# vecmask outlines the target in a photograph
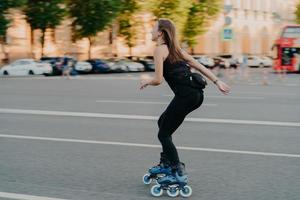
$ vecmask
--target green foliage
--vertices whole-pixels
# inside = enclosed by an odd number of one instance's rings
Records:
[[[68,0],[67,5],[70,17],[73,19],[72,27],[73,31],[73,39],[76,40],[86,37],[90,38],[96,36],[97,33],[104,30],[116,17],[120,9],[120,0],[84,0],[86,1],[78,0]]]
[[[184,27],[183,34],[183,40],[192,48],[197,44],[196,37],[204,33],[208,27],[208,25],[210,21],[220,10],[220,6],[222,1],[218,0],[202,0],[200,1],[194,1],[189,9],[188,13],[188,17]]]
[[[124,37],[126,42],[127,46],[131,48],[131,47],[135,46],[136,38],[137,34],[136,30],[137,22],[135,18],[134,19],[134,14],[141,8],[136,0],[123,0],[122,2],[122,6],[119,17],[118,16],[119,32],[119,36],[120,36]]]
[[[176,25],[177,30],[179,37],[180,38],[181,38],[181,34],[182,32],[188,16],[188,10],[190,7],[193,0],[150,0],[148,6],[156,18],[168,18],[172,20]]]
[[[8,9],[13,8],[19,7],[23,5],[28,1],[26,0],[1,0],[0,3],[0,13],[6,12]]]
[[[218,13],[219,13],[222,0],[151,0],[147,3],[145,3],[145,8],[152,11],[152,12],[156,18],[168,18],[172,20],[176,25],[177,30],[179,35],[179,39],[180,39],[188,43],[189,46],[192,47],[196,44],[196,36],[204,33],[209,24],[209,21]]]
[[[1,43],[4,42],[4,37],[5,37],[9,22],[2,13],[1,15],[0,13],[0,41]]]
[[[63,7],[63,0],[53,0],[49,1],[39,0],[28,0],[28,2],[24,11],[25,12],[28,23],[30,24],[32,29],[40,29],[44,31],[48,28],[54,28],[60,24],[65,15],[65,10]]]
[[[30,24],[32,31],[36,29],[40,29],[42,32],[41,40],[42,46],[42,54],[43,56],[44,38],[45,32],[47,28],[49,28],[53,29],[60,24],[64,17],[66,13],[64,7],[64,0],[53,0],[49,1],[41,0],[28,0],[26,6],[24,10],[26,17],[27,22]]]
[[[10,22],[5,16],[10,8],[14,8],[19,7],[25,4],[26,2],[26,0],[1,0],[0,3],[0,41],[1,43],[5,41],[4,40],[6,33],[8,27]]]
[[[296,23],[300,24],[300,4],[298,4],[295,12],[296,18]]]

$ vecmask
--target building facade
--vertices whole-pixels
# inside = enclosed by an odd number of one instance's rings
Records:
[[[219,18],[212,25],[205,35],[199,37],[198,44],[195,49],[195,52],[201,54],[218,54],[222,53],[239,54],[257,54],[270,55],[272,46],[274,41],[279,35],[281,29],[284,25],[294,23],[295,17],[294,13],[296,9],[296,4],[300,1],[294,0],[224,0],[224,6],[230,5],[231,9],[227,14],[224,8],[224,14],[220,14]],[[233,38],[228,41],[223,41],[222,32],[224,27],[229,28],[233,31]],[[225,25],[225,16],[227,16],[231,21],[229,25]]]

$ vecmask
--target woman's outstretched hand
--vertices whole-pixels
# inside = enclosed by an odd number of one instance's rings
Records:
[[[144,74],[140,76],[140,90],[141,90],[148,86],[150,81],[151,81],[151,76],[147,75],[148,74]]]
[[[220,80],[218,80],[216,84],[218,88],[223,94],[227,95],[229,93],[230,89],[230,88],[227,84]]]

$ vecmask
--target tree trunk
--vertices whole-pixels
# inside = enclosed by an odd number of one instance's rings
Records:
[[[1,50],[4,56],[4,57],[1,62],[3,62],[3,64],[8,64],[9,62],[7,51],[6,53],[5,51],[6,37],[4,36],[1,38],[0,39]]]
[[[52,40],[55,45],[56,45],[56,37],[55,28],[53,28],[52,31]]]
[[[31,55],[33,59],[34,57],[34,52],[33,52],[34,50],[33,46],[34,48],[34,29],[33,31],[32,27],[29,28],[31,29],[30,32],[31,36],[29,37],[31,37],[30,39],[31,51]]]
[[[133,47],[129,46],[130,54],[131,57],[132,55],[132,48]]]
[[[47,30],[43,29],[42,32],[41,42],[42,46],[41,53],[42,58],[44,55],[44,50],[45,36],[45,31]]]
[[[91,59],[91,55],[92,45],[92,38],[90,37],[88,37],[89,43],[88,55],[88,59]]]

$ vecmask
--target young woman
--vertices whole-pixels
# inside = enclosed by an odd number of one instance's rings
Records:
[[[172,135],[181,124],[186,116],[201,105],[203,101],[203,90],[180,83],[190,73],[190,68],[194,68],[203,74],[214,83],[221,92],[228,95],[230,89],[229,86],[217,78],[212,72],[202,65],[197,62],[192,56],[180,49],[178,42],[176,39],[176,32],[174,24],[170,19],[159,19],[156,23],[152,31],[152,40],[156,42],[157,46],[154,51],[155,73],[154,77],[146,76],[141,76],[140,89],[143,89],[148,86],[157,86],[161,84],[164,78],[174,93],[175,95],[173,99],[160,117],[158,121],[159,130],[158,134],[158,138],[162,146],[161,161],[159,165],[152,168],[158,170],[162,167],[170,166],[172,170],[171,174],[162,178],[158,179],[159,183],[166,181],[187,181],[187,177],[184,171],[184,164],[180,162],[176,148],[172,141]]]

